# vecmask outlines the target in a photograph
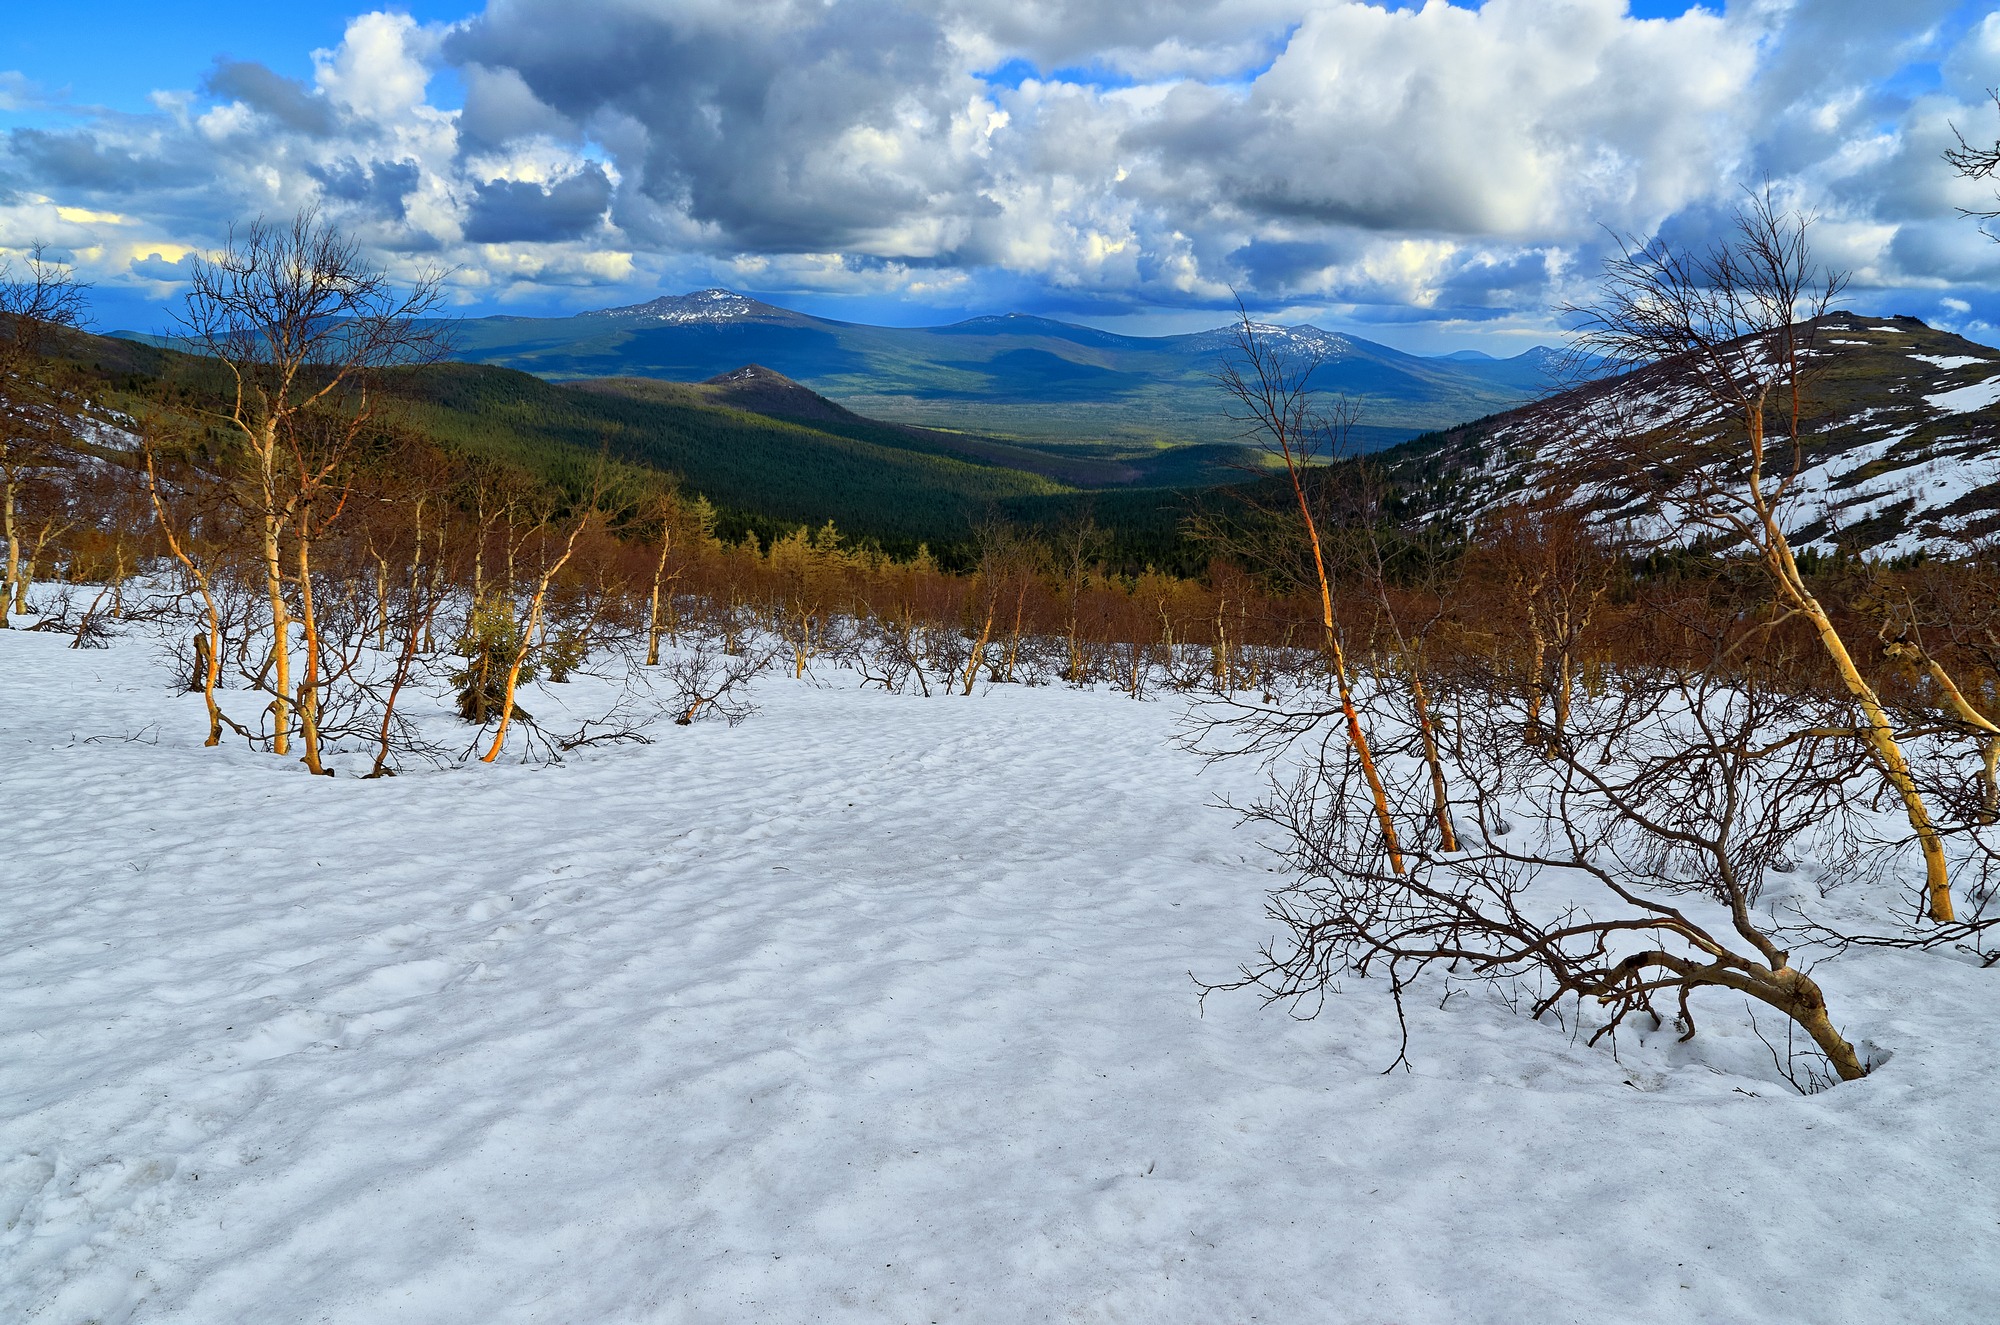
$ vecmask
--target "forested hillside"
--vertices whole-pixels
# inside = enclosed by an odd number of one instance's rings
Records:
[[[1052,530],[1067,523],[1094,522],[1103,555],[1136,571],[1150,565],[1187,574],[1198,570],[1207,555],[1186,538],[1185,516],[1195,498],[1186,486],[1248,478],[1228,463],[1254,459],[1239,448],[1192,448],[1171,452],[1150,468],[865,419],[767,372],[751,390],[743,383],[682,384],[633,379],[554,383],[520,370],[464,363],[441,363],[384,375],[382,386],[395,403],[387,417],[442,444],[574,486],[602,454],[713,502],[724,537],[754,532],[767,541],[792,529],[832,523],[846,535],[904,557],[925,546],[946,565],[968,565],[982,525],[1021,524]],[[127,339],[74,335],[65,356],[112,409],[129,410],[164,394],[195,420],[221,406],[228,382],[200,357]]]

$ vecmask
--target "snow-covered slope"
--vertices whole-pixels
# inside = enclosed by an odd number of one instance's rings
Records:
[[[2000,530],[2000,352],[1906,318],[1884,320],[1837,312],[1821,320],[1812,352],[1819,360],[1808,450],[1791,499],[1789,525],[1800,546],[1892,557],[1922,551],[1947,554]],[[1671,544],[1692,535],[1670,502],[1596,469],[1590,437],[1608,416],[1639,426],[1685,421],[1699,396],[1656,370],[1647,370],[1404,448],[1393,461],[1420,508],[1450,519],[1467,520],[1494,503],[1561,491],[1605,521],[1627,527],[1643,538]]]
[[[1996,974],[1945,955],[1850,954],[1817,970],[1850,1036],[1890,1060],[1869,1080],[1799,1099],[1724,1001],[1686,1047],[1668,1031],[1594,1049],[1479,998],[1412,1000],[1414,1072],[1393,1071],[1394,1017],[1376,982],[1349,980],[1314,1023],[1220,995],[1201,1014],[1187,973],[1223,977],[1264,937],[1265,858],[1213,798],[1255,792],[1252,768],[1199,769],[1171,744],[1178,706],[1054,689],[928,700],[774,681],[748,725],[666,728],[657,745],[587,752],[562,769],[485,766],[378,781],[316,780],[269,756],[199,748],[199,699],[171,694],[142,639],[77,654],[55,636],[0,631],[0,805],[7,807],[0,942],[0,1318],[48,1325],[313,1321],[340,1325],[763,1321],[1446,1322],[1975,1322],[2000,1302]],[[593,702],[577,684],[533,696],[534,711]]]
[[[1289,326],[1266,323],[1252,323],[1256,333],[1280,353],[1296,361],[1311,355],[1330,362],[1355,351],[1354,342],[1348,337],[1308,324]],[[1185,340],[1190,348],[1205,353],[1232,353],[1238,348],[1240,329],[1231,325],[1193,334]],[[1452,356],[1440,356],[1443,361],[1455,361]]]

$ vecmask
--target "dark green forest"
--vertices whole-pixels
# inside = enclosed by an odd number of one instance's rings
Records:
[[[515,369],[451,362],[390,374],[384,384],[400,405],[393,413],[400,425],[457,451],[514,465],[539,478],[575,485],[602,456],[662,479],[671,475],[685,493],[706,497],[719,512],[718,533],[734,539],[753,532],[764,542],[800,527],[832,522],[850,539],[902,558],[925,546],[946,568],[971,565],[982,529],[1004,524],[1052,534],[1066,527],[1094,525],[1093,547],[1108,564],[1132,574],[1150,567],[1176,574],[1199,573],[1210,554],[1188,531],[1189,515],[1227,484],[1255,477],[1232,468],[1236,447],[1185,447],[1149,470],[1068,451],[1051,453],[1000,441],[863,419],[796,388],[745,402],[814,418],[778,417],[729,404],[731,392],[708,385],[621,380],[554,383]],[[130,340],[79,336],[67,358],[115,408],[135,409],[166,396],[193,419],[222,407],[229,387],[214,364],[193,356]]]

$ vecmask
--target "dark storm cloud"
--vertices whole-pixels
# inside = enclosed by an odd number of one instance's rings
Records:
[[[1530,307],[1547,302],[1553,279],[1546,252],[1531,251],[1492,256],[1476,255],[1459,264],[1437,284],[1437,305],[1456,311]]]
[[[220,60],[205,80],[208,92],[217,97],[239,102],[297,132],[316,138],[330,137],[337,129],[337,118],[327,100],[296,80],[286,78],[258,63]]]
[[[89,130],[58,132],[23,127],[6,135],[10,152],[21,164],[21,171],[40,188],[80,189],[103,194],[139,194],[158,187],[181,183],[186,170],[167,158],[104,141]]]
[[[546,242],[577,239],[598,225],[610,203],[612,184],[601,170],[588,170],[545,188],[537,183],[502,180],[479,185],[464,231],[465,240],[476,243]]]
[[[1345,256],[1341,247],[1325,241],[1254,240],[1231,252],[1230,258],[1243,273],[1252,287],[1259,289],[1281,288],[1341,260]]]
[[[720,232],[727,247],[757,250],[830,251],[864,245],[871,233],[926,214],[965,209],[978,174],[942,147],[951,116],[973,86],[953,73],[944,36],[933,18],[893,4],[636,5],[601,11],[582,24],[568,0],[525,0],[490,10],[445,43],[447,59],[514,71],[535,101],[578,123],[620,119],[638,130],[617,160],[622,172],[652,201]]]
[[[186,280],[191,264],[191,257],[183,256],[179,261],[170,262],[156,253],[131,262],[129,269],[132,273],[148,280],[177,283]]]
[[[539,100],[517,71],[509,68],[490,69],[475,63],[462,67],[466,92],[459,123],[462,141],[471,150],[500,147],[511,140],[540,134],[574,139],[577,129],[565,117]]]
[[[418,188],[422,169],[414,162],[374,162],[365,164],[351,156],[326,165],[308,164],[304,169],[320,183],[326,197],[357,205],[368,214],[399,221],[406,215],[406,197]]]

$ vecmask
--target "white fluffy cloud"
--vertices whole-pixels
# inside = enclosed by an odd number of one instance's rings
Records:
[[[1629,18],[1623,0],[1489,0],[1480,8],[1333,0],[842,0],[615,0],[490,0],[486,10],[445,28],[382,12],[360,15],[302,83],[253,64],[219,62],[197,92],[157,96],[157,114],[87,117],[66,130],[19,127],[0,140],[0,247],[40,237],[69,251],[99,280],[167,291],[187,250],[214,242],[231,220],[318,202],[394,263],[451,262],[468,300],[612,298],[562,289],[722,280],[769,290],[895,292],[939,308],[1005,296],[1074,309],[1207,305],[1232,296],[1384,319],[1539,319],[1556,292],[1589,273],[1606,231],[1700,233],[1743,184],[1768,180],[1824,215],[1823,245],[1866,286],[1938,293],[1972,309],[2000,282],[2000,251],[1956,213],[1986,196],[1941,166],[1953,129],[1993,130],[1983,89],[2000,81],[2000,15],[1964,23],[1949,0],[1744,0],[1659,21]],[[32,70],[0,77],[0,110],[32,98]],[[440,108],[431,89],[445,67],[465,90],[462,108]]]

